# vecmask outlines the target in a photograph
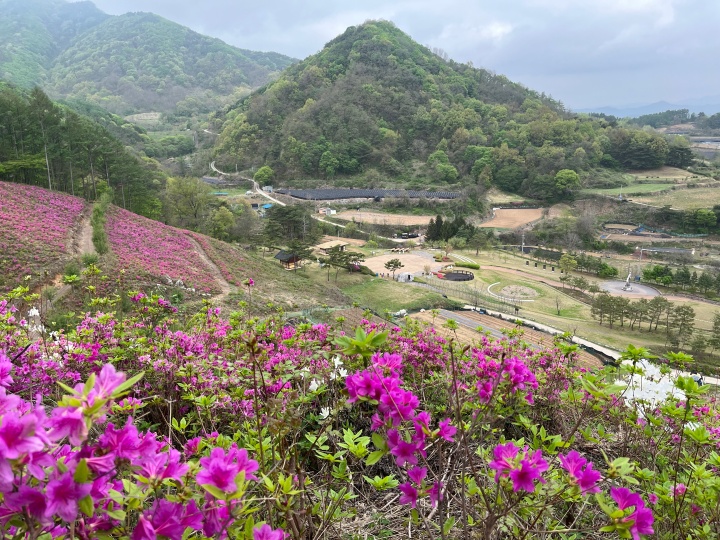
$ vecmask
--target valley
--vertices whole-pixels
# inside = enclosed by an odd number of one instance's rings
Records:
[[[0,0],[0,373],[0,524],[6,538],[329,540],[407,538],[457,540],[720,538],[720,406],[720,162],[714,139],[720,138],[720,115],[681,109],[630,117],[574,112],[545,88],[530,88],[490,68],[450,58],[436,43],[461,41],[490,61],[520,47],[534,65],[506,64],[519,80],[552,81],[565,70],[580,85],[589,72],[597,88],[611,70],[597,67],[612,48],[632,48],[619,37],[583,58],[582,73],[572,71],[571,51],[559,33],[541,39],[536,19],[555,29],[531,1],[482,26],[472,6],[416,6],[400,27],[385,16],[408,9],[399,2],[350,12],[329,3],[304,6],[300,17],[290,5],[247,5],[219,9],[207,36],[197,31],[208,19],[178,0],[170,20],[153,13],[125,12],[121,0],[107,14],[88,1]],[[630,19],[646,14],[633,31],[649,44],[652,31],[671,32],[684,13],[652,21],[653,6],[605,6],[602,11]],[[272,36],[295,53],[329,31],[326,43],[300,58],[230,45]],[[558,5],[545,9],[564,25],[576,9]],[[596,12],[597,30],[611,37],[615,30]],[[461,7],[468,26],[450,24],[455,7]],[[190,13],[198,18],[193,30],[176,22]],[[681,57],[693,43],[687,39],[672,54]],[[413,21],[422,21],[437,34],[423,33]]]

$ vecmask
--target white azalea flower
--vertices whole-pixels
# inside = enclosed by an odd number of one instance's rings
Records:
[[[317,380],[313,379],[308,388],[309,390],[309,391],[313,392],[317,390],[319,387]]]
[[[321,419],[326,419],[330,414],[330,408],[328,407],[322,407],[321,410],[320,415]]]
[[[32,317],[39,316],[39,310],[35,307],[34,307],[30,309],[28,313],[28,317]]]

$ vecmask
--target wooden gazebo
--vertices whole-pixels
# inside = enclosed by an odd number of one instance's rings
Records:
[[[281,250],[276,254],[274,258],[280,261],[285,269],[297,269],[300,265],[300,257],[293,253],[287,251]]]

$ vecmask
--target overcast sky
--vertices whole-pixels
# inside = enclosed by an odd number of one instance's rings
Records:
[[[649,103],[664,100],[671,102],[720,95],[720,71],[717,67],[720,48],[720,2],[712,0],[365,0],[358,2],[339,0],[260,0],[255,2],[232,0],[93,0],[99,8],[112,15],[133,11],[149,11],[241,48],[278,52],[301,59],[322,49],[325,43],[352,25],[379,18],[390,20],[421,44],[442,49],[454,60],[493,70],[536,90],[549,94],[572,108]]]

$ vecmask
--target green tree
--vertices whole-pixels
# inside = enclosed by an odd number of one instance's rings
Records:
[[[228,239],[233,228],[234,228],[236,219],[234,214],[230,210],[223,206],[210,213],[209,224],[210,232],[212,236],[221,240],[226,240]]]
[[[392,272],[393,281],[394,279],[396,271],[404,267],[404,264],[397,257],[386,262],[384,266],[387,270]]]
[[[272,168],[266,165],[261,167],[260,167],[254,175],[253,179],[261,186],[269,185],[274,176],[274,172]]]
[[[711,335],[707,343],[711,346],[711,353],[715,350],[720,348],[720,312],[715,312],[713,320],[713,326],[711,331]]]
[[[579,175],[575,171],[568,169],[562,169],[555,174],[555,186],[558,191],[566,194],[572,192],[580,187],[580,180]]]
[[[564,253],[560,258],[558,264],[560,267],[566,274],[577,269],[578,265],[578,260],[568,253]]]
[[[168,178],[164,195],[169,222],[180,227],[196,230],[204,220],[211,198],[211,188],[200,179],[194,178]]]

